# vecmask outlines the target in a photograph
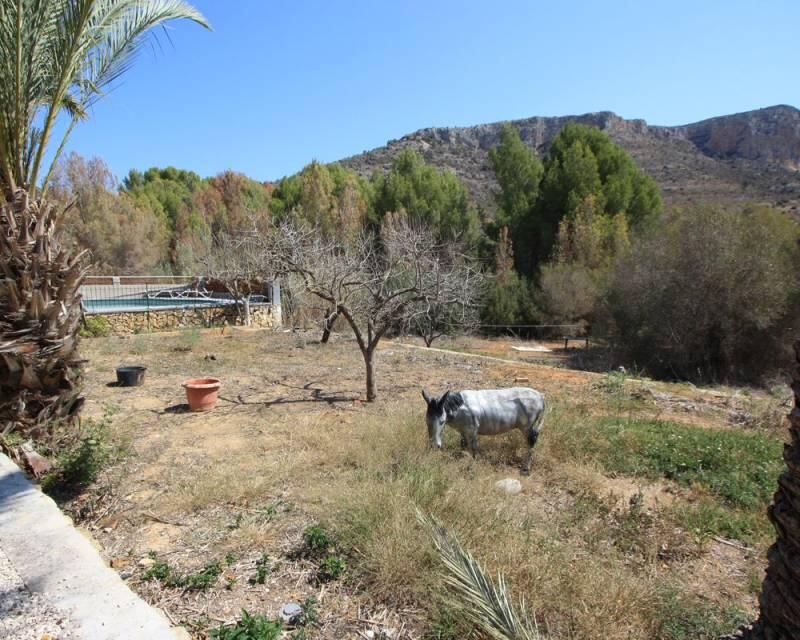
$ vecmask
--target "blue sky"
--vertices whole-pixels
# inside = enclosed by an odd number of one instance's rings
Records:
[[[351,0],[195,0],[215,28],[210,33],[190,23],[174,23],[158,48],[143,50],[135,66],[74,133],[67,149],[104,158],[120,179],[132,168],[173,165],[207,176],[232,168],[264,181],[295,172],[312,159],[328,162],[384,144],[388,140],[427,126],[459,126],[539,115],[563,115],[610,109],[627,118],[643,118],[652,124],[682,124],[709,117],[782,103],[800,106],[800,3],[796,0],[549,1]]]

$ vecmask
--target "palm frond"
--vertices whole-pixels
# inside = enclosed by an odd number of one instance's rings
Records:
[[[89,107],[104,94],[105,89],[130,68],[140,47],[152,36],[153,28],[177,19],[187,19],[206,27],[208,23],[199,11],[184,0],[0,0],[0,173],[0,178],[9,192],[15,185],[35,189],[41,163],[49,143],[54,124],[60,114],[65,113],[72,119],[85,117]],[[30,165],[24,162],[35,122],[41,131]]]
[[[498,574],[496,584],[453,533],[447,530],[434,516],[426,514],[417,508],[416,513],[418,521],[431,535],[434,545],[446,570],[444,581],[454,596],[454,603],[472,623],[496,640],[542,640],[534,619],[532,623],[527,612],[524,601],[520,601],[519,614],[509,597],[507,584],[502,574]]]

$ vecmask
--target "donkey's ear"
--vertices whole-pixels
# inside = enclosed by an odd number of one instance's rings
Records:
[[[422,395],[427,404],[430,405],[432,401],[432,399],[424,389],[422,391]]]

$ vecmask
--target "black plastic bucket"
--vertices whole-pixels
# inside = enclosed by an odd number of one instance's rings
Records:
[[[126,387],[133,386],[139,386],[143,384],[146,367],[142,366],[119,366],[116,370],[118,385]]]

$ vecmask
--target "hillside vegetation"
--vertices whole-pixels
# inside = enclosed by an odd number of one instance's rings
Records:
[[[800,300],[794,274],[800,263],[797,226],[782,208],[754,203],[724,204],[711,188],[702,203],[676,207],[661,174],[614,139],[658,141],[665,150],[692,145],[696,158],[719,164],[723,155],[733,162],[760,163],[767,171],[784,171],[789,191],[800,150],[792,141],[800,124],[796,109],[779,107],[679,128],[655,128],[609,116],[532,120],[461,130],[424,130],[361,160],[381,158],[388,163],[310,163],[301,172],[272,183],[262,183],[230,170],[208,179],[178,168],[132,170],[118,186],[102,160],[69,156],[60,164],[50,184],[54,199],[74,203],[67,228],[74,244],[92,250],[95,271],[120,273],[204,273],[229,239],[254,230],[267,235],[272,224],[300,223],[345,245],[363,233],[377,230],[391,213],[431,229],[443,244],[456,239],[493,275],[481,296],[483,325],[574,325],[563,332],[590,333],[608,347],[610,364],[644,369],[656,375],[690,379],[761,381],[781,364],[791,320]],[[464,165],[451,166],[435,151],[443,146],[484,153],[487,191],[476,194],[474,183],[462,181]],[[303,297],[286,286],[287,300],[299,311]],[[750,195],[772,197],[760,178]],[[697,167],[694,177],[719,175]]]

